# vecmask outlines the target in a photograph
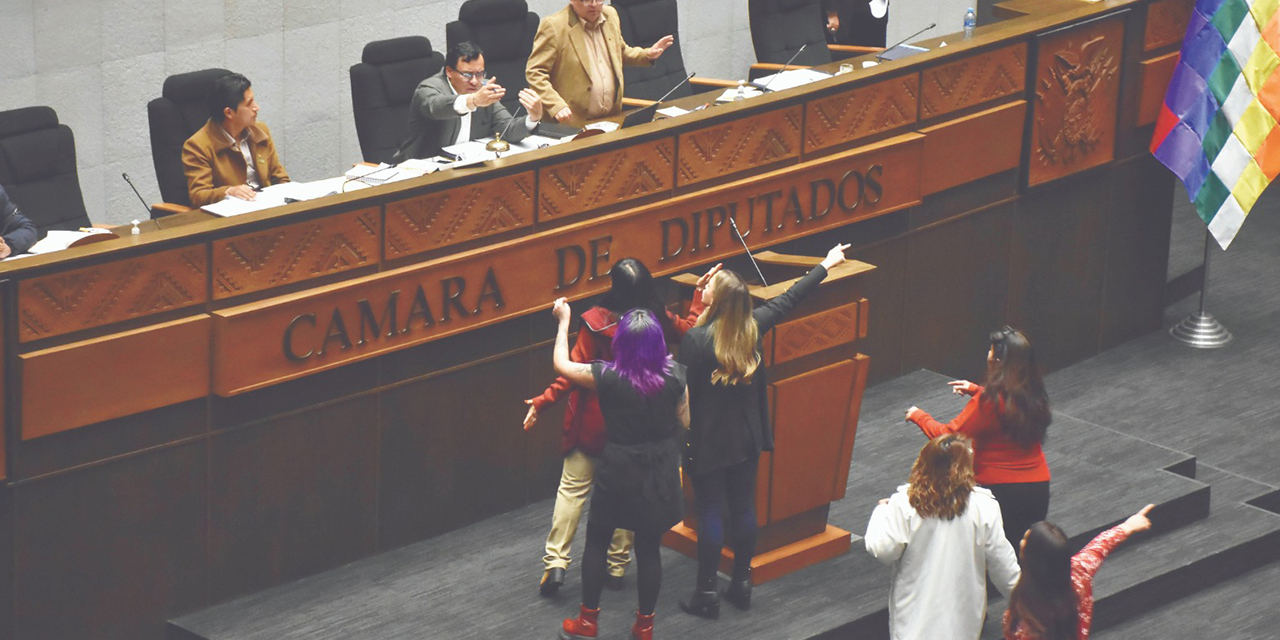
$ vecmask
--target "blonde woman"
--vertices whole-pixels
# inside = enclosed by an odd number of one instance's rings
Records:
[[[750,608],[751,588],[750,564],[756,545],[755,487],[759,454],[774,448],[767,404],[767,374],[762,363],[761,338],[825,278],[829,269],[845,260],[846,243],[832,248],[823,261],[784,293],[755,310],[746,284],[738,274],[723,270],[716,274],[701,293],[701,299],[708,307],[682,341],[678,361],[686,367],[692,417],[684,470],[694,489],[698,530],[696,587],[691,597],[681,602],[682,609],[691,614],[711,618],[718,618],[717,566],[725,538],[721,512],[727,507],[732,525],[735,562],[727,599],[740,609]]]
[[[1005,537],[999,504],[987,489],[975,486],[972,441],[960,434],[946,434],[933,438],[923,447],[911,471],[908,484],[900,487],[892,497],[881,500],[871,516],[865,537],[866,548],[875,558],[893,567],[889,599],[890,635],[893,640],[976,640],[980,634],[986,610],[986,574],[1007,597],[1019,580],[1020,570],[1012,547]]]

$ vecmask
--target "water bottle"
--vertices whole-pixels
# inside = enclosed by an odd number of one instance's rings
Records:
[[[745,100],[746,96],[746,89],[744,80],[739,80],[737,88],[732,101],[740,101]]]
[[[967,10],[964,16],[963,24],[964,34],[964,39],[971,39],[976,25],[976,14],[974,9],[970,6]]]

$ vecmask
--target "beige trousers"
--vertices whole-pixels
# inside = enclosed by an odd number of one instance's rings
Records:
[[[592,486],[596,460],[576,449],[564,458],[562,475],[554,507],[552,527],[546,541],[544,561],[545,569],[560,568],[567,569],[570,563],[570,552],[585,502]],[[608,556],[608,571],[610,575],[623,576],[630,559],[630,552],[633,542],[633,532],[617,529],[612,539]]]

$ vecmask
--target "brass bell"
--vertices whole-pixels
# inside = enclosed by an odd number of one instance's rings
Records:
[[[496,133],[494,139],[486,144],[485,150],[496,153],[504,153],[510,151],[510,145],[507,141],[502,139],[501,133]]]

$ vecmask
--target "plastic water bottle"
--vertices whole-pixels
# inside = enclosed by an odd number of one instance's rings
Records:
[[[744,80],[739,80],[737,88],[732,101],[740,101],[745,100],[746,96],[746,89]]]
[[[971,39],[976,25],[976,14],[974,9],[970,6],[965,13],[963,23],[964,39]]]

